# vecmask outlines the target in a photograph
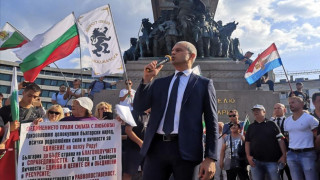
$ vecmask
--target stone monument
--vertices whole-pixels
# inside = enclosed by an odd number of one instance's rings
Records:
[[[229,120],[227,115],[229,110],[235,109],[239,110],[240,120],[244,120],[247,113],[250,117],[251,123],[254,119],[250,109],[256,104],[261,104],[266,107],[267,117],[271,117],[273,109],[273,105],[279,101],[279,95],[271,91],[255,91],[255,85],[249,86],[243,77],[248,67],[249,66],[241,62],[233,61],[243,57],[240,47],[239,39],[234,39],[230,38],[232,32],[235,30],[238,23],[232,22],[223,25],[222,21],[215,21],[213,18],[219,0],[151,0],[153,8],[155,22],[151,25],[146,19],[142,20],[144,29],[141,33],[148,33],[148,36],[142,34],[145,49],[140,50],[140,57],[138,61],[127,61],[126,68],[128,78],[132,80],[133,84],[133,89],[137,89],[142,77],[144,66],[153,60],[157,60],[159,56],[164,56],[169,51],[166,46],[166,33],[165,28],[173,28],[173,26],[177,28],[177,41],[184,40],[190,41],[198,48],[198,56],[193,66],[199,66],[201,70],[201,75],[213,80],[216,90],[217,98],[219,121],[228,122]],[[103,100],[115,105],[119,102],[119,92],[124,86],[124,82],[120,80],[117,84],[117,90],[105,90],[95,95],[94,100],[94,105]],[[159,73],[158,78],[170,75],[174,73],[174,68],[168,62]],[[199,53],[199,46],[203,54]],[[149,47],[145,45],[148,43]]]

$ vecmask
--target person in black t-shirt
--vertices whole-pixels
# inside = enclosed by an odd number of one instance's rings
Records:
[[[309,108],[310,101],[309,96],[306,92],[305,94],[302,90],[303,88],[303,83],[301,82],[297,82],[296,85],[296,89],[298,90],[291,92],[290,91],[289,97],[292,97],[293,95],[294,93],[294,95],[302,98],[304,102],[304,106],[303,108],[304,110],[308,110]]]
[[[283,136],[278,126],[274,122],[269,120],[265,118],[265,109],[262,105],[256,104],[252,109],[253,114],[255,118],[255,121],[249,125],[245,138],[245,145],[246,155],[249,163],[251,167],[252,177],[257,180],[264,179],[266,174],[272,180],[280,180],[280,177],[278,169],[278,162],[285,164],[286,162],[286,151],[285,144],[283,140]]]

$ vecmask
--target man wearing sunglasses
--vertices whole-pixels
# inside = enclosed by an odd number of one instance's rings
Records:
[[[224,125],[226,126],[223,126],[222,135],[223,136],[230,134],[230,128],[232,124],[240,124],[240,129],[242,129],[244,122],[245,121],[240,121],[239,119],[239,115],[237,110],[235,109],[229,111],[228,115],[230,122]]]
[[[136,92],[133,88],[132,90],[132,81],[129,79],[128,78],[125,82],[126,86],[127,87],[121,90],[119,95],[120,101],[120,105],[127,106],[129,107],[132,112],[133,108],[133,100]]]

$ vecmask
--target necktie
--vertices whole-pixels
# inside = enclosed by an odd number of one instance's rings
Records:
[[[277,124],[279,127],[280,129],[280,122],[281,118],[278,117],[277,120]]]
[[[174,126],[174,117],[176,105],[177,96],[179,83],[180,81],[180,76],[184,73],[182,72],[178,72],[176,75],[176,80],[175,80],[173,85],[171,91],[169,99],[169,104],[168,102],[167,110],[166,112],[164,121],[163,130],[166,135],[170,134],[173,130]]]

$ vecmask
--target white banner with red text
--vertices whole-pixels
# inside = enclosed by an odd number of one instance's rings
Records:
[[[99,120],[95,121],[60,122],[49,122],[41,123],[36,126],[31,123],[26,123],[21,125],[20,144],[20,152],[18,162],[18,179],[68,180],[94,179],[115,180],[121,180],[121,124],[115,120]]]

